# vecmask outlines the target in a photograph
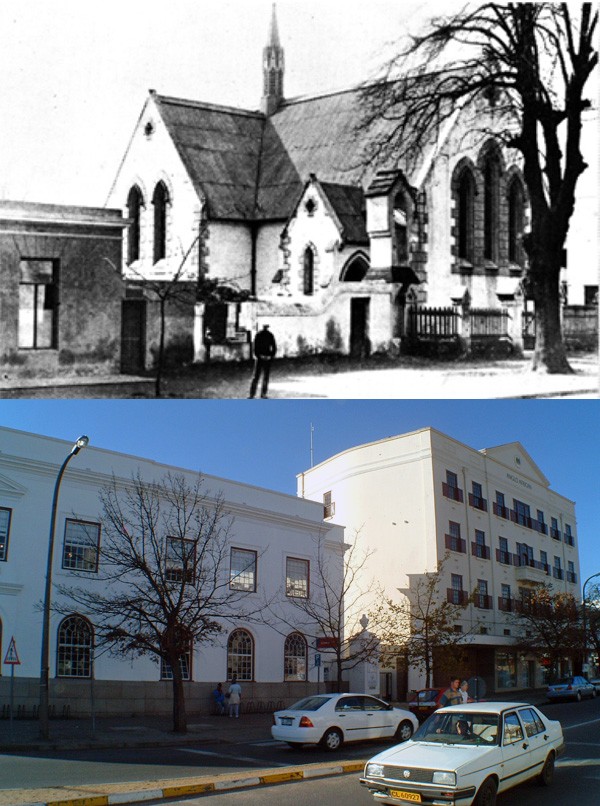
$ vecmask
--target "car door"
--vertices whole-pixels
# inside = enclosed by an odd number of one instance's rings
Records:
[[[530,763],[530,771],[527,777],[532,777],[540,773],[551,746],[549,743],[549,735],[540,717],[533,708],[521,708],[518,712],[520,718],[524,729],[525,741],[529,743]]]
[[[386,703],[374,697],[364,696],[362,698],[368,733],[368,738],[377,738],[393,736],[396,730],[398,721],[394,711],[388,707]]]
[[[527,771],[531,763],[530,744],[524,735],[523,728],[516,711],[516,710],[507,712],[503,715],[502,732],[502,760],[500,766],[500,791],[513,786],[527,779],[528,775]]]
[[[365,715],[363,708],[363,697],[354,695],[348,695],[340,698],[337,702],[335,708],[335,717],[339,725],[343,729],[345,741],[355,741],[370,738]]]

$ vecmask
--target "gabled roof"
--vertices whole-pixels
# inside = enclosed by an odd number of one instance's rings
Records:
[[[358,245],[368,244],[369,240],[363,212],[364,208],[364,194],[361,186],[321,182],[321,187],[331,206],[340,224],[342,237],[345,242]]]

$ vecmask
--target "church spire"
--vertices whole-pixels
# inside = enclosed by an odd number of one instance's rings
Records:
[[[280,43],[276,12],[276,4],[273,3],[267,43],[263,50],[263,94],[261,106],[263,112],[267,115],[272,114],[278,107],[283,98],[284,56],[284,52]]]

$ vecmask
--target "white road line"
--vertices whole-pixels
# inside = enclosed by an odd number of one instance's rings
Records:
[[[225,760],[249,762],[263,766],[266,764],[265,760],[256,758],[236,755],[226,755],[222,753],[195,749],[191,748],[178,748],[183,752],[207,756],[217,757]],[[289,767],[289,762],[272,762],[269,758],[269,765]]]
[[[594,724],[600,722],[600,718],[596,719],[595,719],[584,722],[579,723],[574,725],[570,725],[565,727],[563,725],[563,731],[575,729],[581,727],[588,725]]]
[[[590,766],[595,766],[600,767],[600,759],[579,759],[563,758],[556,762],[557,766],[581,767]]]

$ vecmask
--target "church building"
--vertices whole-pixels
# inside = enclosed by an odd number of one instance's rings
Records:
[[[135,308],[143,354],[148,361],[154,346],[153,303],[143,280],[179,281],[200,289],[207,280],[228,292],[210,305],[199,292],[186,310],[170,317],[167,338],[177,338],[197,361],[203,359],[208,334],[214,357],[231,358],[247,357],[251,336],[266,322],[277,336],[280,356],[330,352],[359,355],[397,350],[406,332],[408,306],[505,310],[523,305],[521,282],[526,264],[520,238],[527,225],[527,196],[517,152],[506,149],[492,136],[481,139],[481,130],[498,131],[502,115],[491,96],[483,108],[457,108],[435,142],[425,143],[417,165],[410,167],[395,160],[380,163],[365,159],[370,147],[393,123],[383,120],[361,130],[364,87],[290,99],[285,96],[285,59],[274,5],[263,55],[263,94],[260,110],[252,111],[149,93],[110,192],[107,205],[122,209],[130,222],[123,256],[128,300]],[[519,332],[509,336],[518,348],[522,322],[511,309],[511,322],[519,322]]]

